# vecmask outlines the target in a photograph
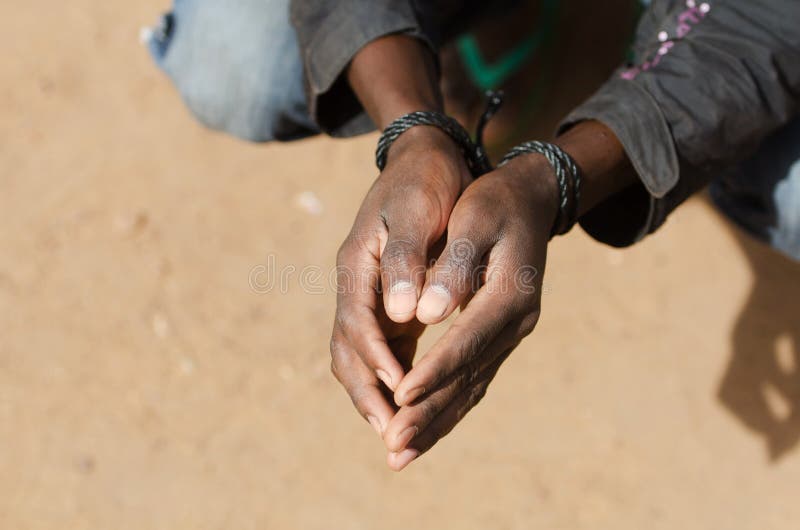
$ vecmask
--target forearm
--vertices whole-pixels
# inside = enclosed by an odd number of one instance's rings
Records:
[[[433,52],[417,39],[400,35],[392,35],[375,40],[363,48],[353,59],[347,73],[349,83],[369,115],[381,130],[395,119],[407,113],[422,110],[442,111],[442,96],[439,88]],[[554,142],[572,156],[582,171],[581,200],[579,206],[579,216],[588,211],[607,198],[636,182],[636,175],[620,142],[609,128],[597,121],[588,121],[577,124]],[[433,132],[438,135],[438,131],[409,131],[408,138]]]
[[[652,1],[649,13],[641,18],[635,46],[634,66],[618,71],[585,102],[573,111],[559,126],[564,128],[586,120],[598,120],[608,125],[622,142],[640,181],[582,216],[581,223],[584,230],[597,240],[618,247],[631,245],[660,227],[670,213],[692,194],[706,185],[717,175],[746,158],[772,133],[789,122],[796,113],[800,83],[800,2],[789,0],[705,2],[670,2]]]
[[[572,156],[582,173],[581,193],[578,208],[578,216],[582,215],[613,195],[633,184],[638,180],[622,145],[612,131],[599,121],[585,121],[576,125],[558,138],[555,143]]]
[[[376,40],[365,46],[353,59],[347,73],[349,84],[367,112],[379,129],[383,129],[396,119],[406,114],[417,111],[443,111],[443,102],[438,80],[433,52],[418,39],[400,35],[391,35]],[[429,183],[445,181],[444,203],[452,205],[458,194],[470,181],[470,175],[463,157],[457,145],[444,131],[432,126],[413,127],[401,135],[392,145],[389,151],[389,162],[406,159],[414,170]],[[425,161],[426,167],[420,167],[421,161]]]
[[[609,128],[597,121],[580,122],[553,142],[573,157],[581,172],[580,199],[578,205],[578,217],[593,209],[600,203],[637,182],[637,177],[620,142]],[[531,189],[531,210],[536,213],[541,223],[552,223],[556,221],[558,206],[560,199],[558,186],[553,169],[542,155],[531,154],[514,158],[500,169],[508,178],[512,178],[522,183],[521,194],[524,189]]]
[[[396,118],[411,112],[423,110],[441,111],[443,107],[433,52],[427,46],[417,39],[401,35],[390,35],[371,42],[356,54],[349,67],[347,74],[348,81],[360,102],[379,129],[383,129]]]

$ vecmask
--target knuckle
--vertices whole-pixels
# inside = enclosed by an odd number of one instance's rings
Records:
[[[461,222],[471,223],[472,215],[482,215],[486,210],[487,206],[490,206],[489,194],[485,190],[481,190],[480,181],[478,187],[469,187],[464,193],[457,203],[451,218],[451,224],[457,224]]]
[[[530,283],[522,284],[528,288],[517,289],[521,296],[522,304],[530,310],[532,310],[538,307],[540,303],[541,292],[539,286],[539,282],[534,279]]]
[[[380,213],[385,225],[390,232],[397,229],[399,225],[406,227],[416,227],[415,233],[423,233],[439,223],[445,223],[447,219],[444,212],[450,213],[441,196],[442,192],[429,185],[427,180],[422,186],[419,182],[412,182],[396,185],[392,191],[393,200],[387,201],[382,208]]]
[[[430,372],[430,376],[424,388],[433,388],[439,385],[441,382],[446,380],[450,375],[450,371],[445,363],[436,363]]]
[[[371,253],[372,243],[380,237],[380,230],[354,226],[340,246],[337,251],[337,264],[346,264],[352,261],[362,254]]]
[[[355,315],[351,309],[340,308],[337,312],[335,317],[336,325],[347,335],[350,330],[354,329],[356,323],[356,319]]]
[[[346,389],[353,405],[359,413],[363,416],[366,414],[365,400],[366,396],[366,390],[362,387],[358,386],[354,386]]]
[[[428,189],[418,186],[408,186],[402,195],[403,199],[401,207],[406,210],[410,204],[412,208],[422,216],[426,218],[441,211],[441,203],[438,198],[437,194]]]
[[[469,187],[459,200],[455,207],[448,224],[449,229],[463,231],[466,226],[475,231],[476,228],[475,219],[480,219],[482,220],[478,234],[489,234],[497,230],[499,217],[495,216],[487,216],[487,212],[496,211],[498,206],[498,202],[491,193],[486,193],[486,188],[482,191],[474,187]]]
[[[471,409],[481,401],[485,397],[488,387],[488,382],[476,385],[470,390],[469,395],[467,401],[467,405],[464,412],[465,413]]]
[[[458,390],[468,387],[470,380],[470,374],[468,370],[464,368],[459,371],[455,378],[455,388],[460,389]]]
[[[488,381],[486,382],[482,382],[471,387],[467,394],[466,399],[462,406],[456,411],[457,420],[460,421],[485,397],[488,386]]]
[[[523,337],[528,335],[533,332],[538,322],[540,314],[539,311],[534,311],[525,316],[520,323],[518,329],[518,335]]]
[[[438,414],[440,410],[440,407],[436,399],[424,399],[417,406],[417,411],[421,419],[421,422],[425,425],[429,424]]]
[[[331,372],[334,377],[341,382],[341,372],[340,367],[345,363],[346,355],[345,349],[336,341],[332,340],[330,345],[331,359]]]
[[[479,360],[477,357],[466,363],[465,368],[467,383],[470,384],[474,383],[477,379],[481,371],[480,366]]]
[[[332,359],[330,365],[330,371],[332,375],[335,379],[341,383],[341,379],[340,376],[339,371],[337,368],[336,361]]]
[[[534,294],[523,292],[519,290],[518,286],[516,286],[516,291],[508,303],[506,307],[509,316],[526,315],[532,312],[536,305],[536,295]]]
[[[475,357],[468,360],[462,365],[456,377],[456,387],[460,389],[471,387],[478,378],[481,372],[481,365],[479,357]]]
[[[403,236],[402,238],[394,239],[388,242],[381,257],[382,265],[391,265],[395,267],[407,267],[412,258],[418,253],[419,243],[414,236]]]
[[[466,286],[472,285],[471,277],[474,271],[477,262],[479,258],[476,246],[473,239],[467,237],[463,237],[452,241],[448,246],[448,250],[446,260],[439,272],[448,279],[450,284],[457,286],[459,292]]]
[[[471,363],[482,351],[485,340],[485,336],[481,331],[470,328],[461,328],[456,331],[461,337],[461,342],[457,350],[457,361],[459,365],[466,365]]]
[[[350,257],[353,251],[353,243],[352,236],[348,236],[343,242],[337,250],[336,259],[336,264],[345,264],[350,261]]]

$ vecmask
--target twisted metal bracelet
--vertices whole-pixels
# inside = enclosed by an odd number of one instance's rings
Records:
[[[566,233],[573,227],[577,220],[581,178],[580,170],[570,155],[555,144],[537,141],[529,141],[514,147],[506,154],[497,167],[501,167],[516,157],[526,154],[540,154],[545,157],[553,169],[557,179],[559,190],[559,213],[551,235],[558,235]]]
[[[476,131],[476,138],[474,143],[467,131],[453,118],[438,112],[428,111],[419,111],[404,115],[390,123],[383,131],[376,150],[376,164],[381,172],[385,168],[389,149],[399,136],[414,126],[424,125],[437,127],[451,137],[461,150],[465,157],[469,170],[475,178],[493,170],[483,145],[483,132],[486,125],[502,104],[504,93],[491,91],[487,95],[487,106],[479,121]]]

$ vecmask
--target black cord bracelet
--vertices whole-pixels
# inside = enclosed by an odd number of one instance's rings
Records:
[[[412,127],[422,125],[437,127],[453,139],[460,148],[465,157],[469,170],[475,178],[493,170],[483,144],[483,133],[486,125],[502,104],[503,92],[488,91],[487,96],[487,106],[479,121],[476,131],[476,138],[474,143],[468,133],[456,120],[439,112],[419,111],[404,115],[390,123],[381,134],[376,151],[376,164],[381,172],[385,168],[389,149],[399,136]],[[536,141],[529,141],[512,148],[497,166],[501,167],[516,157],[526,154],[541,154],[547,159],[554,171],[558,182],[559,192],[559,211],[551,236],[566,233],[573,227],[577,220],[581,178],[580,170],[570,155],[554,144]]]
[[[542,154],[547,160],[553,169],[557,179],[559,190],[559,212],[551,236],[563,234],[569,231],[577,221],[581,178],[580,170],[572,157],[557,145],[545,142],[529,141],[514,147],[506,154],[498,165],[499,168],[518,156],[529,154]]]
[[[384,130],[379,140],[376,152],[376,164],[381,172],[385,168],[389,149],[399,136],[412,127],[420,125],[424,125],[437,127],[451,137],[459,147],[464,155],[469,169],[473,176],[477,177],[491,171],[492,167],[483,145],[483,132],[486,125],[502,104],[503,98],[502,92],[489,91],[487,95],[487,106],[480,119],[476,132],[476,138],[474,143],[465,128],[453,118],[438,112],[428,111],[419,111],[404,115],[390,123]]]

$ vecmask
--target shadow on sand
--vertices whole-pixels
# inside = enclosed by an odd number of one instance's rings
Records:
[[[764,438],[770,459],[775,462],[797,447],[800,437],[800,263],[793,262],[731,226],[732,231],[751,265],[754,279],[751,293],[736,322],[732,335],[732,357],[720,384],[718,396],[722,404],[744,424]]]

